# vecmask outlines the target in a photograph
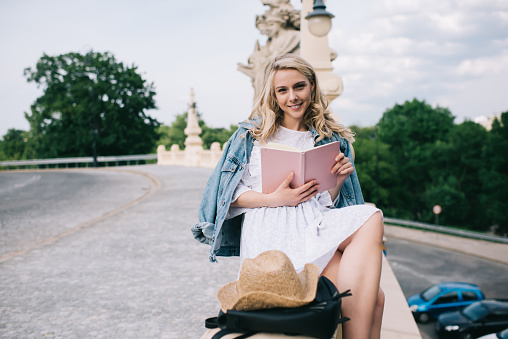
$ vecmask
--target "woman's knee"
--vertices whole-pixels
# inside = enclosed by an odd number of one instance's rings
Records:
[[[382,214],[379,212],[375,212],[367,221],[360,230],[362,230],[365,235],[362,236],[370,238],[373,241],[377,243],[381,244],[384,233],[384,224]]]
[[[369,241],[372,245],[377,244],[382,245],[382,241],[384,232],[384,225],[382,213],[378,211],[371,215],[367,220],[358,230],[342,242],[339,247],[339,252],[344,252],[346,247],[353,241],[358,238]]]
[[[367,224],[368,222],[369,233],[375,237],[379,242],[382,242],[382,240],[384,233],[384,222],[383,217],[380,211],[377,211],[368,219]]]

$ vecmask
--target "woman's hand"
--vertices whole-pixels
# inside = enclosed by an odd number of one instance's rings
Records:
[[[337,174],[337,185],[342,185],[346,178],[353,173],[353,169],[354,171],[353,165],[348,157],[345,157],[344,153],[339,153],[335,159],[336,161],[335,165],[332,167],[331,172],[333,174]]]
[[[236,200],[231,203],[231,206],[235,207],[248,208],[270,207],[291,206],[296,206],[300,203],[309,200],[318,193],[318,186],[315,180],[313,180],[295,189],[290,188],[289,185],[295,174],[290,173],[286,179],[281,184],[273,193],[267,194],[250,190],[240,195]]]
[[[352,173],[354,169],[352,164],[349,158],[342,153],[337,155],[335,165],[331,168],[331,173],[337,174],[337,186],[329,190],[332,201],[336,199],[341,189],[344,182],[348,176]]]
[[[317,185],[315,179],[297,188],[293,189],[289,186],[294,176],[292,171],[285,180],[281,184],[273,193],[269,194],[269,207],[290,206],[296,206],[301,203],[309,200],[317,194],[319,186]]]

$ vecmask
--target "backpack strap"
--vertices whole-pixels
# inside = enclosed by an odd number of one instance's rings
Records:
[[[257,331],[250,331],[237,337],[234,339],[242,339],[250,337],[258,333]]]
[[[225,330],[221,330],[214,335],[211,339],[219,339],[229,334],[233,333],[235,333],[229,330],[223,329]]]
[[[205,328],[210,329],[214,329],[219,327],[218,324],[218,317],[210,317],[212,318],[207,318],[205,321]]]
[[[336,297],[334,297],[334,299],[337,298],[337,299],[342,298],[349,296],[352,296],[351,290],[350,289],[346,290],[347,291],[341,293]]]
[[[205,321],[205,327],[208,329],[214,329],[219,327],[218,324],[218,317],[213,317],[211,318],[207,318]],[[219,339],[229,334],[235,333],[239,333],[238,332],[230,330],[224,329],[222,329],[214,335],[211,339]],[[240,335],[240,336],[234,338],[237,339],[242,339],[250,337],[258,333],[258,332],[254,331],[250,331],[248,332]]]

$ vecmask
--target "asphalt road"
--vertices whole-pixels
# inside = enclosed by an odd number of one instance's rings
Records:
[[[115,171],[102,171],[84,170],[69,172],[56,171],[52,172],[8,172],[0,173],[0,258],[8,254],[29,249],[40,243],[79,226],[127,203],[137,199],[145,194],[149,188],[150,182],[144,177],[127,172]]]
[[[410,242],[403,240],[387,238],[388,259],[406,297],[420,292],[434,284],[447,281],[457,281],[474,283],[480,287],[487,298],[501,298],[508,299],[508,266],[487,260],[439,248]],[[424,339],[437,338],[434,332],[433,323],[427,324],[417,324]]]

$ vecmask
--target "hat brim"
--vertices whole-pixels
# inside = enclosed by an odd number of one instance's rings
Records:
[[[251,292],[240,296],[237,288],[238,280],[225,285],[217,293],[217,298],[223,312],[230,310],[239,310],[243,311],[282,307],[298,307],[312,302],[316,296],[317,284],[319,277],[319,268],[313,264],[306,264],[304,268],[298,275],[303,288],[306,293],[303,297],[289,297],[265,291],[261,291]]]

